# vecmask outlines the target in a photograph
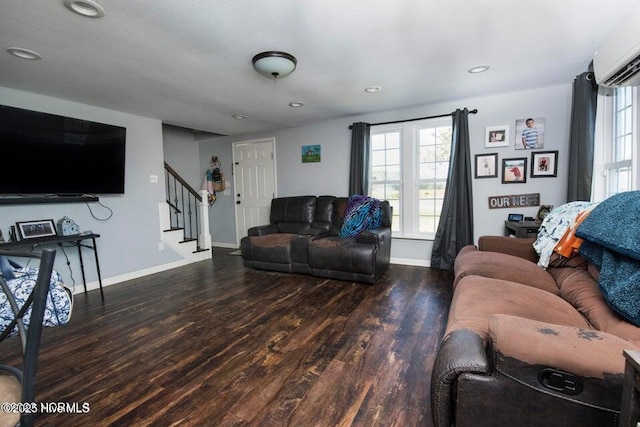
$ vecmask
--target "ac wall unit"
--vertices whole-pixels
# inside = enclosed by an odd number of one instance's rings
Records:
[[[637,7],[626,20],[612,35],[594,55],[593,60],[593,67],[596,81],[599,85],[613,87],[640,85],[640,7]]]

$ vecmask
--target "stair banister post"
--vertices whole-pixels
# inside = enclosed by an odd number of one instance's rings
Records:
[[[198,202],[198,208],[200,211],[199,219],[200,223],[200,230],[199,243],[203,249],[207,249],[211,248],[211,237],[209,229],[209,215],[208,194],[206,190],[200,190],[201,197],[201,201]]]

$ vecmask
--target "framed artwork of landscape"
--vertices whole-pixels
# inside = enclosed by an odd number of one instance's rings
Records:
[[[302,163],[310,163],[321,162],[321,145],[306,145],[302,146],[302,150],[301,157]]]

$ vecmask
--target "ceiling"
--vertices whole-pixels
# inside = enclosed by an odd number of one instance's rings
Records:
[[[575,76],[586,69],[594,53],[640,0],[465,0],[96,0],[106,11],[101,19],[83,17],[68,10],[61,0],[0,0],[0,86],[42,94],[158,119],[168,124],[227,135],[298,126],[323,120],[571,82]],[[287,51],[298,59],[297,69],[290,75],[275,82],[254,72],[251,61],[255,54],[271,50]],[[32,61],[16,58],[6,51],[13,46],[37,51],[43,59]],[[487,72],[473,75],[466,70],[483,63],[491,67]],[[363,89],[373,84],[383,87],[381,92],[370,94]],[[290,101],[303,101],[301,109],[288,107]],[[246,120],[233,119],[234,114],[246,115]]]

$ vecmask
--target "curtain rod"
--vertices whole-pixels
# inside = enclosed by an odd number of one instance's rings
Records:
[[[413,121],[432,119],[445,117],[450,116],[454,113],[450,113],[448,114],[444,114],[432,116],[416,118],[403,120],[391,121],[387,122],[375,123],[370,124],[370,126],[383,125],[401,123]],[[470,115],[471,114],[475,114],[479,111],[476,109],[469,110]],[[349,129],[352,129],[353,125],[349,125]]]

